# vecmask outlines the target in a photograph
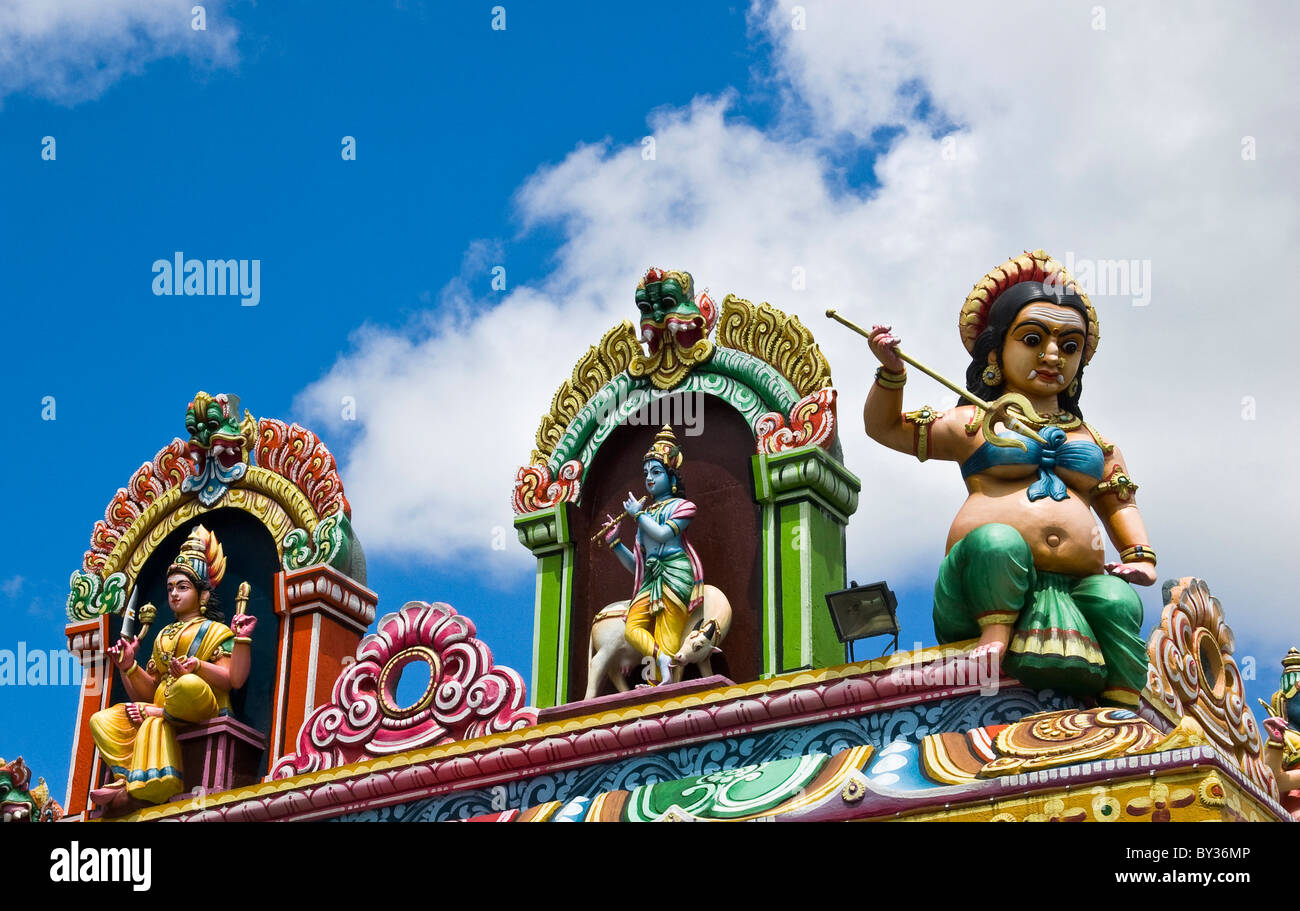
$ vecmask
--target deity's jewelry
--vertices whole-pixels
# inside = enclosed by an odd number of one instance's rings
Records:
[[[1004,379],[1002,372],[997,364],[991,364],[982,371],[981,378],[987,387],[991,388],[1001,386]]]
[[[1072,398],[1078,396],[1079,392],[1079,382],[1077,378],[1071,382],[1068,390],[1069,394]]]
[[[1134,494],[1140,487],[1128,477],[1120,465],[1115,465],[1105,480],[1094,487],[1092,493],[1095,495],[1099,494],[1114,493],[1120,502],[1126,502],[1132,499]]]
[[[671,489],[672,494],[676,495],[677,491],[677,484],[675,480],[672,484]]]
[[[1153,566],[1157,563],[1155,551],[1147,545],[1136,545],[1123,549],[1120,553],[1120,559],[1122,563],[1141,562],[1150,562]]]
[[[929,455],[928,450],[930,425],[940,417],[940,413],[928,405],[916,411],[908,412],[903,415],[904,421],[913,425],[915,429],[914,440],[914,453],[921,462],[927,461]]]
[[[123,672],[125,677],[129,677],[140,670],[138,663],[132,662],[131,666]]]
[[[875,382],[884,388],[892,390],[903,389],[907,379],[906,372],[896,373],[888,370],[882,366],[878,367],[875,373]]]
[[[233,640],[235,644],[244,644],[246,645],[251,644],[251,637],[242,637],[236,636]]]

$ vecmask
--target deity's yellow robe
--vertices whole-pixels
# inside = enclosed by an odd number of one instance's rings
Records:
[[[155,637],[149,670],[163,675],[154,695],[153,705],[163,708],[164,717],[146,716],[139,726],[132,723],[122,703],[96,713],[90,720],[90,730],[100,752],[115,779],[125,779],[127,792],[132,796],[153,803],[165,801],[183,790],[183,773],[180,750],[176,739],[175,724],[198,723],[229,712],[229,695],[227,691],[215,689],[196,674],[188,674],[173,680],[166,671],[172,657],[194,657],[209,663],[230,654],[235,634],[224,624],[198,616],[183,623],[177,633],[175,624],[166,627]]]

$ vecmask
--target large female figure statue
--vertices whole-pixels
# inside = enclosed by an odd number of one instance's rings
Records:
[[[634,574],[634,594],[626,616],[626,638],[642,656],[652,658],[658,672],[655,684],[670,681],[671,661],[680,648],[689,614],[703,602],[703,582],[700,560],[684,534],[696,512],[695,504],[677,495],[685,491],[679,473],[684,458],[670,426],[663,426],[643,460],[644,482],[651,501],[645,505],[629,492],[625,506],[626,514],[636,522],[635,553],[619,541],[619,525],[613,524],[604,538],[622,565]]]
[[[875,326],[870,334],[871,349],[881,363],[863,409],[867,435],[888,447],[918,456],[958,462],[969,494],[952,524],[934,593],[934,624],[941,644],[979,636],[978,654],[1000,657],[1005,670],[1033,688],[1050,687],[1135,707],[1147,674],[1140,599],[1129,583],[1149,585],[1156,581],[1155,560],[1120,450],[1083,421],[1080,400],[1084,368],[1099,344],[1098,319],[1091,303],[1061,266],[1040,250],[1008,261],[985,276],[966,299],[959,322],[963,343],[972,356],[966,388],[987,403],[1008,393],[1023,395],[1042,422],[1024,422],[1043,442],[998,425],[997,437],[1010,445],[994,445],[982,436],[983,409],[961,402],[945,414],[926,408],[902,414],[905,365],[896,351],[900,341],[888,326]],[[1104,563],[1104,544],[1093,510],[1121,556],[1118,563]]]
[[[114,779],[108,786],[91,791],[91,800],[110,809],[121,809],[133,798],[152,803],[163,802],[183,790],[182,765],[174,725],[201,722],[229,712],[229,692],[243,685],[249,673],[249,645],[256,618],[238,613],[226,627],[212,594],[225,572],[225,558],[217,538],[200,525],[193,530],[167,572],[167,599],[176,619],[155,636],[151,658],[143,669],[134,660],[140,640],[121,638],[108,652],[119,671],[131,702],[115,705],[92,716],[89,727],[98,748]]]

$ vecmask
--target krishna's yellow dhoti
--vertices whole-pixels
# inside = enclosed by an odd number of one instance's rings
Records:
[[[146,716],[138,727],[131,721],[122,703],[96,713],[90,720],[90,730],[98,748],[116,779],[125,779],[128,795],[153,803],[165,801],[183,790],[183,772],[180,752],[175,733],[175,723],[198,723],[228,712],[229,696],[227,691],[215,689],[196,674],[188,674],[173,680],[166,671],[172,657],[194,657],[207,663],[230,655],[235,634],[226,625],[201,617],[164,627],[156,637],[147,671],[163,674],[151,704],[163,708],[164,716]]]

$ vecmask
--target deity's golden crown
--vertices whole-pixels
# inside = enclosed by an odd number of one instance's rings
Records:
[[[192,531],[181,547],[177,557],[168,570],[168,575],[177,572],[187,575],[198,587],[214,589],[221,583],[226,567],[226,559],[222,548],[217,538],[202,525],[197,525]]]
[[[1284,672],[1300,671],[1300,649],[1292,647],[1282,661]]]
[[[679,470],[683,461],[683,455],[670,425],[665,424],[656,435],[655,440],[643,458],[643,462],[654,459],[664,464],[666,468],[675,471]]]
[[[1094,307],[1067,270],[1041,248],[1010,259],[993,269],[977,282],[963,304],[959,318],[959,328],[963,344],[969,352],[973,352],[976,340],[987,324],[992,307],[998,297],[1009,288],[1021,282],[1035,281],[1054,286],[1062,293],[1078,294],[1087,312],[1087,333],[1082,362],[1086,365],[1095,353],[1099,340],[1099,321]]]

